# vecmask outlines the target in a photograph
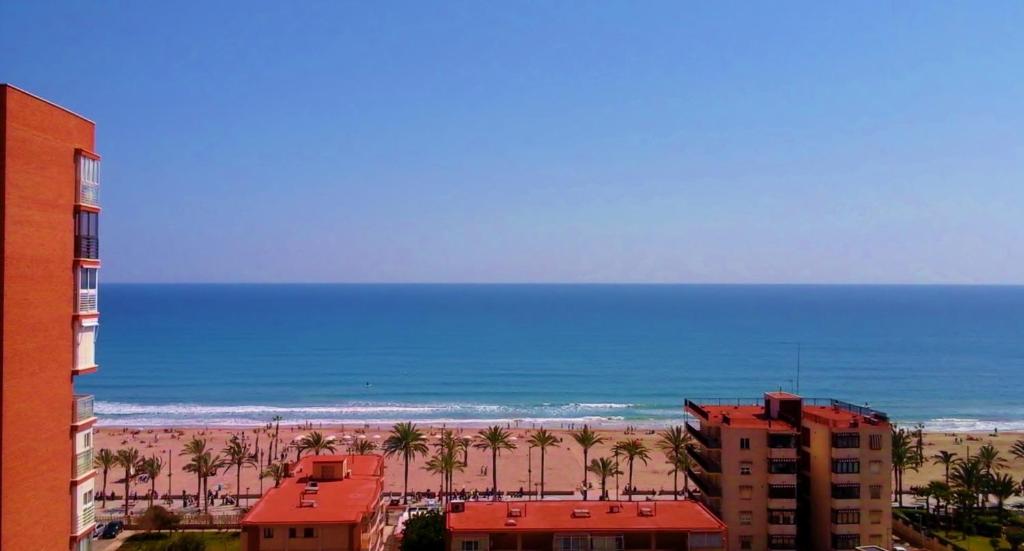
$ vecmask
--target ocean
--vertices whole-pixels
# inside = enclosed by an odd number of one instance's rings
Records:
[[[99,373],[76,378],[76,391],[96,394],[96,409],[103,425],[260,425],[279,415],[287,422],[386,424],[399,420],[454,424],[510,423],[660,425],[681,421],[683,399],[753,401],[767,390],[797,390],[806,397],[836,398],[882,410],[901,423],[923,423],[934,431],[1024,429],[1024,287],[948,286],[658,285],[417,285],[105,284],[100,291]]]

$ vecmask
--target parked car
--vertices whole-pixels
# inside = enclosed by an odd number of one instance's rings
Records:
[[[117,537],[123,530],[124,525],[122,521],[112,521],[107,524],[102,533],[101,538],[104,539],[112,539]]]
[[[94,539],[100,538],[106,526],[106,523],[99,522],[95,526],[91,537]]]

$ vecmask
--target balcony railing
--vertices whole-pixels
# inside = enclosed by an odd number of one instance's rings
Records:
[[[705,475],[696,472],[689,468],[688,473],[689,477],[700,490],[706,495],[710,497],[721,497],[721,492],[719,487],[714,483],[707,479]]]
[[[73,520],[72,530],[75,534],[79,534],[88,528],[92,527],[95,523],[95,505],[92,503],[84,506],[80,515],[76,515]]]
[[[96,289],[78,289],[77,306],[77,313],[93,313],[98,311],[98,293]]]
[[[99,238],[94,236],[76,236],[75,253],[75,258],[94,259],[99,259]]]
[[[76,455],[75,468],[73,474],[73,478],[79,478],[87,474],[93,470],[93,451],[91,448]]]
[[[721,473],[721,464],[704,453],[703,453],[696,447],[691,445],[686,448],[688,453],[700,467],[703,471],[710,473]]]
[[[90,395],[75,395],[73,403],[73,422],[78,423],[94,417],[94,396]]]
[[[100,187],[98,183],[82,181],[80,184],[79,193],[79,203],[86,205],[98,207],[99,205],[99,191]]]
[[[686,422],[686,428],[689,435],[707,449],[717,449],[721,447],[721,444],[719,438],[707,435],[700,430]]]

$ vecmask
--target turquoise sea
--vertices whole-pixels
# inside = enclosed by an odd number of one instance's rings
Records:
[[[573,285],[199,285],[106,284],[100,291],[99,373],[76,379],[77,390],[95,394],[104,425],[220,425],[264,423],[277,414],[292,422],[387,422],[405,420],[479,424],[493,420],[558,423],[659,424],[681,419],[683,398],[755,400],[764,390],[797,389],[808,397],[832,397],[879,408],[900,422],[922,422],[939,430],[1024,429],[1024,287],[906,286]]]

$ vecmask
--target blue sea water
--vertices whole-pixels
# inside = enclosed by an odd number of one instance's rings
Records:
[[[808,397],[833,397],[881,409],[900,422],[923,422],[937,430],[1024,428],[1024,287],[901,286],[544,285],[169,285],[107,284],[100,289],[101,325],[98,348],[99,373],[76,379],[77,390],[95,394],[102,422],[111,425],[229,425],[267,422],[276,414],[291,422],[384,422],[407,420],[471,424],[494,420],[559,423],[659,424],[681,420],[683,398],[756,399],[764,390],[796,390],[799,347],[799,392]]]

